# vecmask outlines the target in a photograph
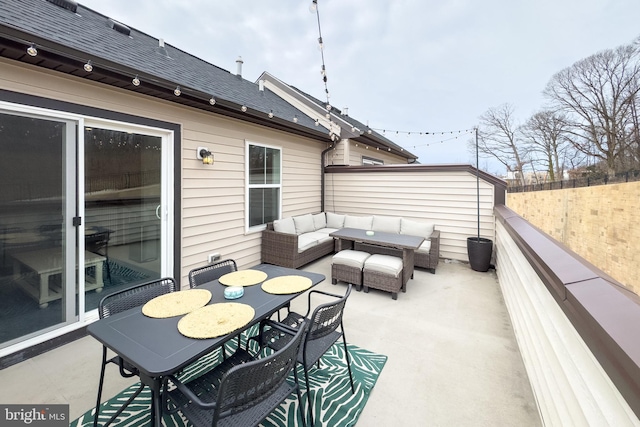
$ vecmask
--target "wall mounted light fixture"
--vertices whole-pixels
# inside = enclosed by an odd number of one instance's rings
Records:
[[[202,162],[202,163],[207,165],[211,165],[214,163],[214,159],[213,155],[211,151],[205,147],[198,147],[196,151],[196,158],[203,161]]]
[[[33,57],[37,56],[38,52],[35,44],[32,43],[26,50],[29,55]]]

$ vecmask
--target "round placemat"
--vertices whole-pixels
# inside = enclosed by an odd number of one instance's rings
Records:
[[[254,270],[249,269],[247,270],[241,270],[225,274],[218,279],[221,284],[228,286],[248,286],[255,285],[262,282],[267,279],[267,275],[264,271]]]
[[[247,325],[253,318],[255,314],[255,310],[249,305],[240,303],[215,303],[198,309],[188,314],[179,320],[177,327],[180,333],[190,338],[201,339],[213,338],[226,335]]]
[[[142,313],[148,317],[157,318],[165,318],[183,315],[204,306],[210,301],[212,296],[211,292],[205,289],[190,289],[181,291],[164,294],[154,298],[146,303],[142,308]]]
[[[295,275],[289,275],[287,276],[282,276],[267,280],[262,285],[262,290],[271,294],[290,294],[302,292],[308,289],[312,286],[312,280],[306,277]]]

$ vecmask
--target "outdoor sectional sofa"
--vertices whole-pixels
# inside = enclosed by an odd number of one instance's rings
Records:
[[[335,251],[334,239],[329,234],[342,228],[356,228],[360,229],[420,236],[425,237],[425,241],[415,253],[415,266],[427,269],[434,273],[439,260],[440,233],[432,223],[411,220],[399,217],[373,215],[369,216],[359,216],[338,214],[330,212],[315,213],[284,218],[267,224],[267,228],[262,232],[262,262],[292,268],[298,268]],[[357,244],[355,249],[372,253],[391,255],[402,257],[402,250],[362,244]]]

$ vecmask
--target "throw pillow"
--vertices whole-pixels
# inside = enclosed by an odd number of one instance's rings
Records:
[[[288,217],[286,218],[273,221],[274,231],[289,234],[296,234],[296,230],[294,222],[292,217]]]

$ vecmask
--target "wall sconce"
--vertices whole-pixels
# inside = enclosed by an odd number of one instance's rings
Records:
[[[204,147],[198,147],[196,153],[196,155],[197,159],[202,160],[202,163],[206,165],[211,165],[214,163],[214,159],[213,155],[211,151]]]
[[[33,42],[26,50],[29,55],[33,57],[37,56],[38,52],[35,44]]]

